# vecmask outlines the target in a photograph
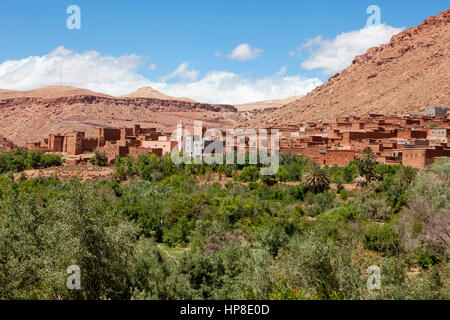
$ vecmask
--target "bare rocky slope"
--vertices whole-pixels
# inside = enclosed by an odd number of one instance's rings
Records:
[[[184,121],[189,127],[195,119],[203,121],[205,126],[218,128],[235,126],[242,119],[234,106],[228,105],[210,104],[186,101],[139,97],[114,97],[93,92],[88,90],[71,87],[60,87],[56,86],[27,91],[0,90],[0,134],[21,147],[27,142],[35,141],[52,133],[67,133],[75,131],[85,131],[89,134],[96,127],[130,127],[134,124],[140,124],[144,127],[155,127],[165,132],[171,132],[179,121]]]
[[[3,148],[7,148],[9,147],[12,148],[16,146],[10,141],[4,137],[0,135],[0,149]]]
[[[372,113],[378,113],[396,115],[422,112],[426,107],[433,106],[450,107],[450,9],[425,20],[421,25],[408,29],[392,37],[390,43],[382,46],[371,48],[364,54],[356,57],[348,68],[330,78],[328,82],[318,87],[304,97],[271,112],[262,114],[245,122],[243,126],[260,127],[279,125],[295,125],[302,121],[330,120],[334,117]]]

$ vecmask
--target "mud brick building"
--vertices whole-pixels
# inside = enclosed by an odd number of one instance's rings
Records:
[[[351,161],[355,159],[355,151],[351,150],[326,150],[325,152],[321,154],[321,156],[320,161],[322,165],[326,165],[331,166],[335,165],[340,166],[345,166]]]
[[[424,168],[434,162],[436,158],[443,157],[450,157],[450,148],[445,148],[442,146],[438,146],[433,148],[412,148],[403,150],[402,163],[403,165],[407,165],[413,167],[420,168]]]
[[[387,164],[403,164],[418,168],[423,168],[434,162],[436,158],[450,156],[450,120],[441,109],[433,109],[433,112],[428,112],[424,115],[386,116],[378,114],[368,114],[357,116],[337,117],[329,123],[301,123],[298,132],[291,128],[286,128],[280,136],[280,152],[290,152],[305,156],[322,165],[346,165],[351,161],[359,158],[366,147],[370,147],[376,155],[377,161]]]
[[[333,166],[343,166],[360,157],[366,147],[370,147],[376,155],[377,161],[387,164],[402,164],[421,169],[434,162],[436,158],[450,156],[450,119],[437,110],[435,117],[429,112],[425,115],[386,116],[378,114],[367,114],[359,116],[338,117],[329,122],[311,122],[299,123],[298,126],[274,127],[267,128],[267,141],[263,142],[259,139],[250,139],[247,132],[237,131],[230,141],[226,140],[226,132],[221,130],[221,138],[217,140],[205,136],[206,128],[203,128],[203,137],[184,136],[184,123],[179,123],[174,137],[159,132],[154,128],[142,128],[138,125],[128,128],[96,128],[92,136],[86,136],[84,132],[76,132],[67,135],[51,134],[46,138],[39,141],[27,144],[27,148],[42,150],[46,152],[57,152],[69,155],[80,155],[80,159],[70,160],[79,163],[84,163],[83,156],[96,150],[105,152],[108,156],[108,162],[113,163],[116,157],[129,155],[136,156],[140,154],[151,153],[160,156],[171,153],[178,144],[186,152],[200,151],[205,155],[207,145],[217,144],[224,147],[208,148],[216,152],[223,153],[241,150],[252,152],[264,147],[270,152],[272,135],[277,135],[280,152],[302,155],[322,165]]]
[[[166,153],[169,153],[177,141],[171,141],[169,137],[159,132],[154,128],[142,128],[138,125],[135,125],[131,128],[95,128],[92,136],[86,137],[85,132],[75,132],[67,135],[55,134],[51,134],[45,139],[41,139],[40,141],[26,144],[28,148],[34,150],[41,150],[45,152],[54,152],[69,156],[81,155],[78,158],[70,157],[66,163],[81,164],[86,162],[85,154],[93,153],[96,150],[107,153],[109,163],[113,163],[117,156],[123,157],[129,155],[135,156],[140,154],[151,153],[161,156]]]

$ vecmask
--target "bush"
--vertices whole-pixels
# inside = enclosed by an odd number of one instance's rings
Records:
[[[61,166],[63,165],[63,161],[61,155],[57,154],[43,154],[41,158],[40,163],[43,167],[48,168],[46,167]]]
[[[179,272],[175,261],[170,258],[150,241],[146,240],[142,240],[137,243],[134,256],[130,264],[129,275],[130,289],[133,299],[167,300],[184,299],[191,299],[194,297],[189,285],[187,277]]]
[[[322,212],[323,212],[332,208],[335,206],[335,193],[333,192],[322,192],[324,193],[320,193],[315,196],[314,203],[318,205],[320,207]]]
[[[276,174],[276,179],[281,182],[285,182],[289,180],[290,180],[291,177],[289,172],[288,171],[285,166],[281,165],[278,170]]]
[[[344,201],[346,201],[349,197],[351,193],[345,189],[344,188],[340,190],[339,194],[339,198]]]
[[[215,253],[205,254],[198,250],[184,255],[180,261],[180,270],[182,274],[188,278],[189,284],[194,294],[194,299],[235,299],[233,300],[242,299],[243,295],[240,283],[244,281],[244,275],[251,274],[253,269],[255,268],[254,255],[250,249],[245,246],[232,244]]]
[[[261,178],[261,182],[268,186],[272,186],[276,184],[278,182],[274,175],[262,175]]]
[[[24,148],[18,148],[8,152],[0,152],[0,173],[13,172],[19,172],[27,169],[44,168],[54,166],[61,166],[63,162],[61,155],[57,154],[46,154],[42,151],[38,151],[34,150],[30,151]]]
[[[449,231],[450,219],[450,185],[448,182],[450,178],[450,158],[446,158],[431,165],[429,170],[425,171],[421,171],[415,179],[409,192],[409,199],[408,207],[403,208],[399,221],[399,230],[402,237],[402,242],[406,251],[410,251],[418,248],[425,247],[431,251],[432,256],[437,257],[442,260],[450,255],[450,235]]]
[[[400,239],[398,234],[391,226],[385,225],[379,225],[375,224],[368,227],[364,233],[363,242],[365,249],[372,250],[384,253],[388,255],[394,255],[398,253],[400,249]]]
[[[90,159],[90,163],[93,164],[97,166],[107,166],[108,164],[108,158],[106,153],[105,152],[101,152],[97,150],[94,152],[95,156]]]
[[[439,275],[436,271],[432,270],[420,273],[417,277],[407,277],[403,264],[398,260],[394,258],[386,258],[381,264],[381,286],[380,290],[376,290],[371,298],[387,300],[434,300],[443,298],[441,291],[442,286]]]
[[[259,234],[257,238],[261,244],[273,257],[277,256],[280,249],[285,247],[289,240],[289,238],[284,229],[280,226],[276,225],[272,225],[271,227],[265,230]]]
[[[257,180],[258,179],[260,175],[259,170],[257,167],[251,166],[246,166],[241,172],[239,178],[240,181],[248,182],[253,181],[253,182]]]
[[[133,242],[136,236],[136,227],[112,210],[108,202],[100,201],[91,188],[81,184],[75,180],[65,183],[45,180],[46,187],[41,186],[40,194],[30,192],[34,186],[32,181],[1,183],[2,190],[9,189],[8,193],[2,195],[2,205],[0,209],[0,254],[2,261],[0,265],[0,299],[122,299],[130,297],[126,284],[128,264],[133,252]],[[78,265],[82,273],[82,289],[70,291],[66,286],[67,275],[66,270],[69,265]],[[59,188],[59,196],[51,194]]]
[[[428,246],[417,248],[416,248],[407,253],[406,260],[406,262],[410,265],[414,266],[417,265],[425,269],[427,269],[435,265],[441,261],[441,257],[440,256],[435,254]]]
[[[392,214],[392,210],[390,206],[386,202],[385,200],[378,198],[366,198],[361,200],[359,207],[359,212],[361,217],[372,220],[379,221],[386,220],[390,218]]]
[[[276,271],[284,277],[288,286],[291,287],[302,288],[305,299],[354,299],[360,297],[360,289],[364,283],[360,279],[360,273],[358,269],[353,266],[348,249],[339,247],[335,242],[323,238],[317,234],[310,233],[304,237],[294,237],[290,242],[286,251],[286,255],[280,257],[279,264]]]
[[[306,207],[305,213],[306,215],[311,217],[315,217],[322,213],[323,211],[321,207],[319,205],[315,204],[311,206]]]

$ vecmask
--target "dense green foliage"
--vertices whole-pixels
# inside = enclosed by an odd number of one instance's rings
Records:
[[[450,160],[443,160],[420,172],[400,166],[369,165],[365,167],[365,175],[377,177],[360,190],[348,191],[343,187],[363,172],[358,171],[362,164],[357,160],[345,167],[317,168],[301,157],[281,154],[280,167],[284,170],[275,177],[260,176],[259,165],[175,165],[169,157],[159,158],[153,155],[141,155],[136,158],[117,158],[115,180],[96,183],[41,178],[32,180],[13,179],[11,174],[0,176],[0,298],[7,299],[436,299],[449,298],[448,277],[450,190]],[[82,290],[67,290],[66,285],[68,265],[80,265]],[[370,264],[381,267],[381,289],[370,291],[367,287],[367,268]],[[409,268],[420,268],[413,275]]]
[[[30,151],[27,149],[22,148],[18,148],[8,152],[0,152],[0,173],[13,172],[19,172],[27,169],[42,168],[50,167],[55,166],[61,166],[63,163],[61,156],[57,154],[45,154],[41,151]]]

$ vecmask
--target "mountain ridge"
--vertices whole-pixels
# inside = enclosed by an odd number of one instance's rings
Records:
[[[23,91],[4,90],[0,91],[0,134],[17,145],[23,146],[28,142],[34,141],[45,137],[50,133],[58,133],[63,134],[75,131],[84,131],[90,134],[95,127],[130,127],[134,124],[140,124],[144,127],[154,127],[165,132],[173,130],[179,121],[185,121],[188,126],[194,121],[203,121],[206,125],[219,128],[233,126],[240,121],[236,108],[232,105],[212,104],[174,100],[167,100],[152,98],[126,97],[115,97],[73,87],[45,87],[38,89],[22,92]]]
[[[330,120],[335,117],[361,114],[366,113],[380,113],[397,115],[422,112],[426,108],[433,105],[444,107],[450,107],[450,9],[428,19],[421,24],[394,35],[389,43],[381,46],[368,49],[365,54],[355,57],[351,65],[344,70],[334,75],[325,83],[312,91],[302,98],[269,113],[263,114],[243,123],[247,127],[263,127],[273,125],[294,125],[304,121],[311,121]]]

